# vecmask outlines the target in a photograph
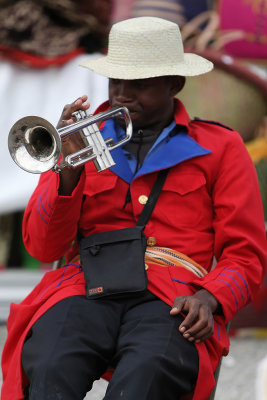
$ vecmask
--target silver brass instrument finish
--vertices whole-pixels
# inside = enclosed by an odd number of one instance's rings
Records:
[[[110,153],[114,149],[124,144],[130,140],[132,136],[132,124],[127,107],[115,107],[104,112],[94,115],[89,115],[84,111],[78,111],[73,114],[76,118],[76,122],[61,128],[57,129],[49,122],[41,117],[33,116],[28,116],[20,119],[14,124],[9,133],[8,144],[10,155],[18,166],[28,172],[39,174],[51,169],[58,173],[65,168],[74,168],[84,164],[92,159],[98,172],[102,171],[116,164],[115,163]],[[116,143],[110,138],[104,140],[96,123],[115,117],[119,117],[124,119],[126,130],[125,137]],[[83,140],[85,147],[76,152],[65,157],[64,162],[57,164],[61,154],[62,144],[62,139],[76,132],[79,132]]]

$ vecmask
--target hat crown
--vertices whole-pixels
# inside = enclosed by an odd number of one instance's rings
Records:
[[[137,65],[149,68],[163,64],[163,66],[176,64],[184,60],[184,50],[180,31],[178,25],[169,21],[154,17],[139,17],[119,22],[112,26],[109,37],[108,55],[110,62],[120,65]]]

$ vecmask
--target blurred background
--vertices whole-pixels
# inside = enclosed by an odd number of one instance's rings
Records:
[[[1,103],[0,124],[1,128],[0,163],[1,188],[0,195],[0,321],[5,322],[10,301],[20,301],[47,270],[51,269],[51,265],[43,265],[27,253],[22,242],[21,227],[24,208],[40,176],[22,171],[12,160],[8,152],[7,141],[9,130],[18,119],[27,115],[39,115],[56,125],[64,105],[71,102],[83,94],[87,94],[93,111],[102,101],[107,100],[107,79],[78,66],[82,60],[107,51],[107,40],[110,27],[114,22],[137,16],[157,16],[176,22],[180,26],[186,51],[197,53],[211,60],[216,66],[211,73],[198,77],[188,78],[184,89],[179,95],[192,117],[218,121],[237,130],[243,138],[257,171],[266,221],[267,217],[267,0],[71,0],[0,0],[0,99]],[[267,278],[255,301],[243,309],[232,322],[230,332],[233,342],[249,337],[267,344]],[[258,399],[267,399],[267,382],[264,396]],[[240,352],[246,351],[241,345]],[[264,356],[261,352],[258,359]]]

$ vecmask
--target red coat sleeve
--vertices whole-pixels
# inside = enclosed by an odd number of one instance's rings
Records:
[[[40,178],[39,183],[30,200],[25,211],[23,221],[23,240],[26,248],[31,255],[41,261],[47,263],[52,262],[62,257],[66,252],[71,244],[77,233],[82,204],[85,173],[82,173],[78,184],[74,190],[71,196],[58,196],[59,175],[51,171],[42,174]]]
[[[216,266],[203,280],[196,280],[195,283],[211,292],[217,299],[221,303],[226,321],[231,320],[235,314],[255,296],[264,278],[266,267],[266,255],[267,247],[262,203],[255,168],[240,136],[233,133],[232,140],[228,142],[212,191],[212,198],[214,206],[214,220],[213,225],[215,238],[214,243],[214,252],[217,262]]]

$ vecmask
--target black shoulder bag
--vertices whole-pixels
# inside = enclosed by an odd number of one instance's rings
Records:
[[[103,297],[103,296],[118,295],[129,293],[137,293],[145,291],[147,287],[147,277],[144,260],[147,243],[147,239],[143,231],[149,219],[154,208],[168,173],[168,169],[159,172],[158,176],[147,201],[135,227],[98,233],[82,238],[79,247],[81,262],[84,269],[84,273],[86,285],[86,296],[91,299]]]

